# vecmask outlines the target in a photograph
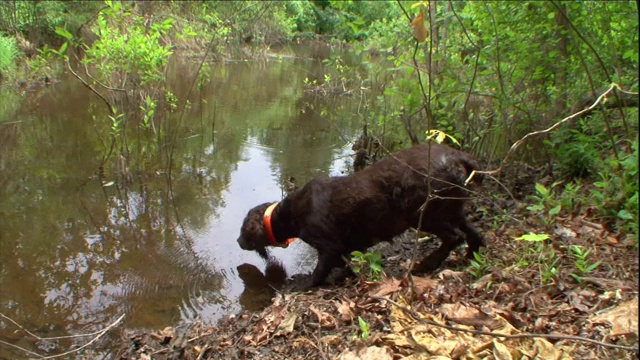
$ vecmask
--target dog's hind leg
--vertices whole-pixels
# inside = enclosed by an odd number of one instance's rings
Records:
[[[473,253],[478,251],[481,246],[485,246],[485,241],[483,236],[466,220],[461,223],[460,228],[466,235],[466,241],[468,245],[466,256],[468,258],[473,258]]]
[[[437,269],[448,256],[453,249],[454,249],[464,241],[465,234],[457,228],[447,224],[443,224],[435,228],[423,229],[437,236],[441,241],[440,247],[427,256],[423,258],[419,265],[414,269],[418,272],[428,272]]]

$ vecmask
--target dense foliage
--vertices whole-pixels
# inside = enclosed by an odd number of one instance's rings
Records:
[[[360,55],[356,60],[345,61],[336,50],[323,57],[330,70],[320,79],[308,80],[308,90],[319,96],[344,95],[359,96],[364,108],[358,115],[385,147],[392,147],[403,141],[425,141],[425,131],[438,131],[460,141],[462,146],[490,161],[498,161],[515,141],[530,131],[542,129],[587,106],[613,82],[634,93],[638,91],[638,15],[636,2],[572,1],[523,2],[383,1],[213,1],[191,2],[60,1],[32,2],[11,0],[0,4],[0,77],[37,79],[50,76],[62,57],[65,66],[104,100],[109,107],[112,142],[105,163],[115,147],[128,156],[133,152],[140,156],[138,167],[143,167],[145,153],[153,154],[177,134],[169,132],[169,124],[180,119],[168,115],[182,102],[162,86],[168,57],[175,51],[194,50],[215,59],[260,57],[277,51],[278,47],[306,42],[330,44],[329,49],[348,47]],[[637,231],[637,212],[637,94],[626,105],[589,113],[549,134],[527,142],[518,154],[528,161],[547,162],[556,178],[574,182],[587,177],[596,183],[587,191],[597,200],[598,215],[614,225],[620,220],[630,233]],[[123,129],[128,117],[140,126]],[[330,117],[331,109],[316,109],[320,113]],[[584,204],[586,199],[576,199],[575,204]],[[137,141],[125,141],[130,135]]]

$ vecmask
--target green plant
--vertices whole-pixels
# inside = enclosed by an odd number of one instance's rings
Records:
[[[356,274],[362,274],[364,269],[368,269],[366,276],[373,281],[377,281],[380,280],[383,272],[382,261],[382,257],[380,252],[376,250],[377,251],[363,253],[359,251],[354,251],[351,253],[352,257],[351,259],[352,269]]]
[[[147,130],[152,128],[155,133],[155,124],[153,123],[153,119],[155,111],[157,105],[155,101],[151,97],[147,95],[144,105],[141,105],[140,108],[143,112],[143,120],[140,126]]]
[[[473,253],[474,259],[470,261],[470,266],[467,268],[467,272],[471,274],[475,279],[481,278],[486,272],[489,268],[489,265],[486,256],[482,251],[478,251]]]
[[[370,328],[368,323],[363,319],[359,316],[358,317],[358,322],[361,334],[360,333],[360,337],[364,340],[365,340],[369,337],[370,333]]]
[[[566,184],[562,192],[559,196],[559,203],[563,209],[571,209],[575,212],[580,209],[580,207],[588,201],[581,192],[582,188],[581,181],[580,179],[575,179],[574,181]]]
[[[0,35],[0,78],[5,77],[11,77],[15,75],[16,67],[15,62],[19,54],[19,51],[17,46],[16,39],[8,36]]]
[[[581,246],[577,245],[571,245],[570,248],[571,254],[574,260],[574,266],[578,273],[573,273],[569,274],[579,283],[583,281],[581,278],[587,275],[601,264],[601,259],[593,263],[589,263],[588,257],[591,252],[591,249],[584,250]]]
[[[630,236],[634,237],[637,245],[638,217],[638,141],[636,138],[631,144],[631,151],[626,153],[620,153],[618,160],[613,156],[609,156],[604,162],[597,175],[599,180],[594,183],[596,189],[591,189],[592,202],[596,207],[601,217],[609,220],[617,225],[617,227],[627,232]]]
[[[558,271],[558,265],[560,258],[552,246],[545,245],[545,241],[551,237],[545,233],[527,233],[515,239],[515,240],[524,242],[527,244],[536,244],[534,245],[525,245],[525,251],[519,254],[518,266],[527,266],[531,261],[531,259],[537,263],[540,277],[541,285],[546,283],[557,275]]]
[[[574,127],[561,129],[546,143],[551,146],[551,152],[554,156],[555,169],[562,175],[572,178],[586,178],[595,172],[598,162],[600,161],[603,144],[606,144],[605,129],[599,129],[603,125],[595,123],[591,124],[582,118]]]
[[[553,221],[555,216],[561,211],[562,205],[556,200],[552,189],[557,186],[560,182],[554,182],[549,189],[539,183],[535,183],[536,195],[529,196],[529,199],[533,200],[535,204],[527,206],[527,210],[536,213],[543,213],[543,220],[546,225],[550,225]]]
[[[560,258],[552,247],[548,247],[547,251],[541,251],[538,258],[538,264],[541,280],[541,284],[545,284],[556,276],[558,272],[558,265]]]
[[[112,136],[116,136],[116,135],[120,134],[122,128],[121,126],[124,116],[123,112],[115,116],[111,116],[111,115],[108,116],[111,123],[111,127],[110,128]]]

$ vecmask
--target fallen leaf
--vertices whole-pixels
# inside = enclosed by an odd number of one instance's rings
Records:
[[[321,311],[317,309],[313,306],[310,306],[309,310],[311,311],[317,316],[319,324],[320,324],[321,328],[338,328],[338,326],[337,322],[333,316],[325,312]]]
[[[281,321],[276,330],[274,334],[275,335],[285,335],[290,333],[293,332],[294,327],[297,319],[297,315],[291,313],[286,316],[284,320]]]
[[[438,285],[438,281],[435,279],[413,276],[412,279],[414,285],[415,285],[417,293],[422,294],[426,292],[428,290],[433,289]]]
[[[493,344],[494,348],[493,350],[493,354],[496,360],[512,360],[513,358],[508,348],[502,343],[497,340],[493,340]]]
[[[504,323],[495,318],[494,318],[478,309],[458,303],[454,304],[442,304],[440,307],[440,312],[447,318],[459,324],[480,327],[486,327],[493,330],[494,329],[502,327]]]
[[[483,276],[473,283],[471,286],[472,289],[484,289],[487,285],[488,283],[493,281],[495,276],[491,273],[490,273]]]
[[[389,349],[385,347],[384,348],[376,346],[371,346],[361,349],[356,349],[356,351],[346,350],[341,353],[338,357],[339,360],[392,360],[393,358],[391,354]]]
[[[577,233],[571,229],[557,224],[553,231],[553,234],[559,237],[566,239],[574,239],[577,237]]]
[[[460,280],[465,273],[461,271],[455,271],[448,269],[443,269],[438,275],[439,278],[443,280],[448,279],[453,279]]]
[[[341,301],[343,302],[338,302],[336,301],[337,310],[341,317],[341,320],[348,323],[352,321],[354,317],[352,310],[353,305],[354,306],[353,302],[345,300]]]
[[[339,345],[342,341],[342,337],[339,335],[326,335],[320,338],[320,342],[326,345],[335,346]]]
[[[379,297],[387,295],[396,291],[400,288],[401,281],[392,277],[388,277],[382,281],[379,285],[369,291],[369,296],[377,296]]]
[[[638,335],[638,298],[624,302],[612,309],[592,317],[590,321],[594,323],[607,323],[611,324],[611,336],[615,336],[631,334],[635,334],[636,338]]]

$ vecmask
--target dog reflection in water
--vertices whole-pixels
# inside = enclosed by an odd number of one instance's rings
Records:
[[[239,301],[241,305],[245,310],[254,311],[258,311],[263,309],[270,304],[275,292],[283,286],[287,277],[286,271],[280,262],[270,259],[266,267],[264,275],[255,265],[245,263],[237,267],[238,274],[244,284],[244,290],[240,296]]]

